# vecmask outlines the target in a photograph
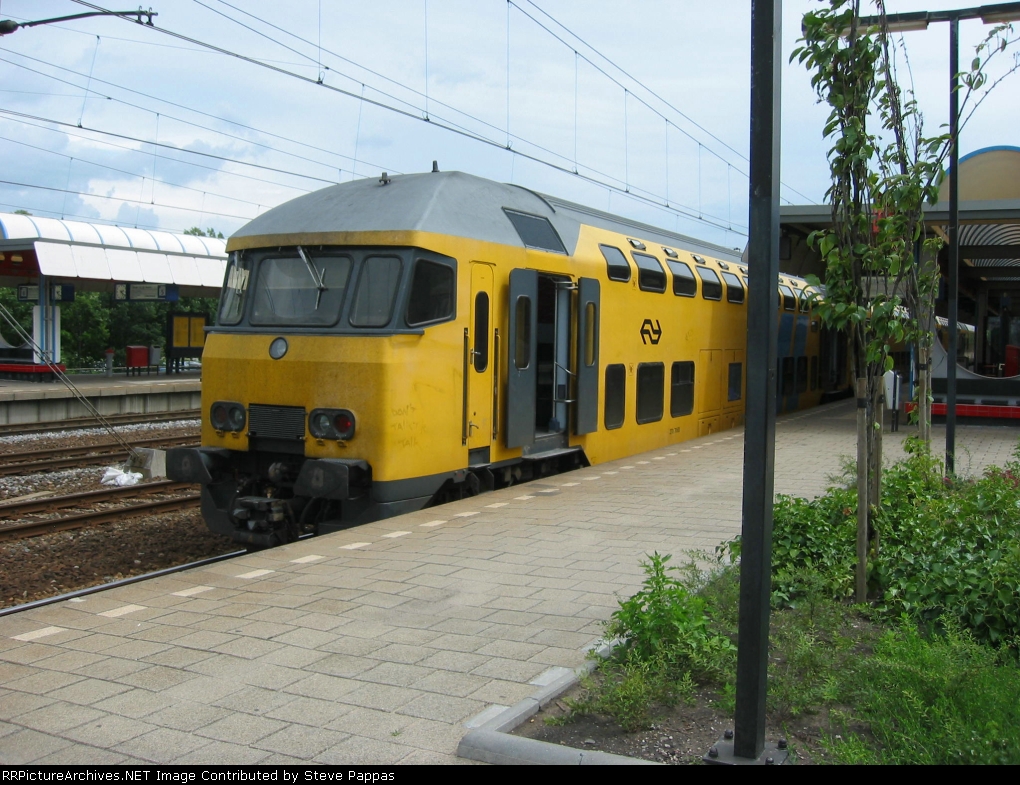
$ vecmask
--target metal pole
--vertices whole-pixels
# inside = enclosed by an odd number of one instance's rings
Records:
[[[950,243],[949,253],[948,312],[948,346],[946,399],[947,403],[946,418],[946,472],[951,475],[955,472],[955,448],[958,330],[959,260],[959,104],[958,96],[959,48],[959,19],[954,16],[950,20],[950,132],[951,136],[950,163],[951,178],[950,183],[949,227]]]
[[[779,240],[781,34],[782,0],[753,0],[751,34],[750,175],[749,198],[749,288],[747,354],[747,389],[742,511],[742,546],[740,567],[739,636],[733,753],[738,758],[757,759],[764,750],[771,574],[771,544],[773,516],[776,377]]]

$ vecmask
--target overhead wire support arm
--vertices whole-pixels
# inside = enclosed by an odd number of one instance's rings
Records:
[[[16,22],[12,20],[0,20],[0,36],[15,32],[19,29],[70,21],[91,17],[114,16],[125,18],[136,17],[137,24],[144,24],[151,27],[153,26],[152,18],[159,15],[150,8],[147,12],[140,7],[135,11],[117,11],[101,10],[27,22]],[[146,17],[146,22],[142,22],[142,16]]]

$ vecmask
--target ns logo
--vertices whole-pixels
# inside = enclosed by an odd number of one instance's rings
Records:
[[[642,343],[646,345],[650,343],[653,345],[657,345],[661,339],[662,331],[658,320],[645,319],[640,329],[640,334],[642,339]]]

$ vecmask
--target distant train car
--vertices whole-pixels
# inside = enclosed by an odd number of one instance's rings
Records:
[[[747,268],[732,251],[526,190],[455,172],[435,172],[350,182],[300,197],[260,216],[230,238],[228,267],[216,326],[209,333],[203,356],[202,447],[169,451],[168,472],[173,480],[202,483],[202,514],[211,529],[255,548],[291,541],[303,531],[332,531],[583,465],[600,463],[739,426],[744,420]],[[787,411],[815,404],[832,383],[818,319],[807,306],[805,282],[785,276],[780,284],[780,410]]]

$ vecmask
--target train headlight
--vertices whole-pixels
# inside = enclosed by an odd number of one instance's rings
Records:
[[[349,410],[323,409],[314,409],[309,417],[309,429],[313,437],[318,439],[341,440],[349,440],[354,437],[355,427],[355,417]]]
[[[218,401],[213,404],[210,410],[210,422],[217,431],[240,431],[244,429],[246,422],[246,411],[241,404],[227,401]]]
[[[278,337],[272,341],[269,349],[269,353],[272,359],[277,360],[281,359],[288,352],[288,343],[286,339],[282,337]]]

